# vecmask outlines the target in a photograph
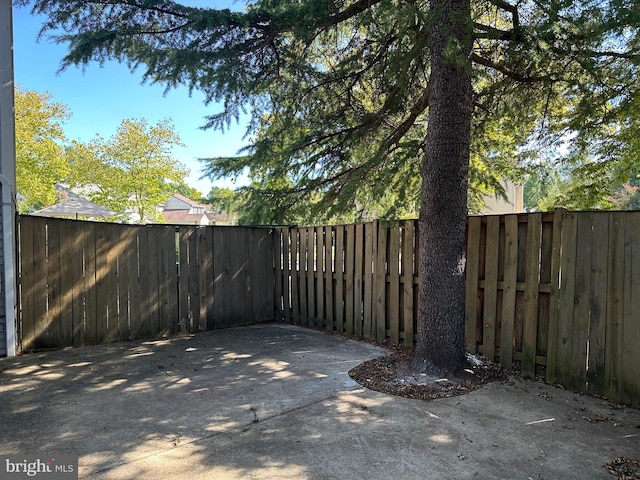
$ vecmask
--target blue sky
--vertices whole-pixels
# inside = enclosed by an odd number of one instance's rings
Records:
[[[204,131],[198,128],[204,123],[204,116],[220,111],[216,104],[204,105],[204,95],[195,91],[190,98],[186,88],[171,90],[165,95],[163,85],[141,84],[142,73],[128,71],[127,67],[116,62],[110,62],[101,67],[95,62],[84,70],[72,67],[58,74],[60,63],[66,51],[66,46],[56,44],[46,38],[36,39],[44,18],[30,14],[29,8],[14,7],[13,14],[15,82],[24,90],[48,91],[54,100],[68,105],[72,116],[65,124],[65,134],[71,140],[88,141],[97,134],[105,138],[112,136],[124,118],[144,118],[151,124],[169,117],[186,147],[174,149],[174,157],[192,171],[186,182],[206,196],[214,183],[207,179],[199,180],[201,165],[196,158],[234,155],[247,143],[243,140],[245,124],[233,125],[224,133],[212,130]],[[216,181],[214,185],[234,187],[230,180]]]

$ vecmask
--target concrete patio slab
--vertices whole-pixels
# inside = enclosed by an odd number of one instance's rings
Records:
[[[131,479],[365,479],[446,479],[613,479],[602,466],[618,456],[640,457],[640,410],[615,407],[602,400],[529,381],[494,383],[468,395],[428,402],[400,398],[366,390],[351,380],[347,370],[368,359],[388,353],[370,344],[289,325],[263,324],[160,340],[128,342],[50,352],[0,359],[0,453],[5,454],[79,454],[80,478]]]

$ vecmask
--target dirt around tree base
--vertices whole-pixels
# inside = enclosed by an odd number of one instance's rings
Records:
[[[460,378],[453,377],[444,379],[414,372],[411,368],[413,357],[412,349],[399,349],[390,355],[369,360],[355,367],[348,372],[352,379],[361,385],[375,391],[408,398],[425,400],[451,397],[468,393],[477,389],[490,381],[499,380],[506,380],[506,375],[498,365],[487,362],[475,356],[468,355],[469,367]]]
[[[615,476],[620,480],[640,480],[640,462],[637,460],[630,459],[626,457],[619,457],[604,466],[609,473]]]

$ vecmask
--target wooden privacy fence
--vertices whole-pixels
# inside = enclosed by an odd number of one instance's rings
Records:
[[[39,217],[19,216],[19,334],[21,351],[84,345],[207,330],[273,319],[273,295],[272,232],[267,228],[211,227],[157,225],[140,226],[90,222]]]
[[[543,375],[550,381],[572,389],[605,395],[611,400],[640,405],[640,212],[557,212],[469,218],[467,232],[466,320],[465,333],[467,349],[530,376]],[[276,303],[285,321],[330,329],[381,341],[413,345],[417,334],[418,289],[419,281],[417,220],[336,226],[277,228],[275,243]]]

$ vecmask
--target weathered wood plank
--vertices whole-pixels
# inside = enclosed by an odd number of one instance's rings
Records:
[[[364,290],[363,297],[363,330],[362,335],[366,338],[372,339],[375,338],[373,311],[373,297],[374,287],[373,289],[374,278],[373,274],[374,270],[375,257],[373,251],[373,244],[375,240],[375,235],[374,224],[370,222],[364,225],[364,271],[363,286]]]
[[[35,330],[36,321],[34,303],[32,300],[35,294],[34,253],[34,227],[35,217],[25,216],[19,216],[19,251],[18,260],[20,271],[19,277],[21,296],[21,303],[22,307],[19,317],[21,321],[18,340],[19,348],[20,352],[27,352],[34,348]]]
[[[315,235],[314,227],[307,227],[307,234],[306,238],[307,242],[307,272],[306,270],[307,278],[307,325],[315,325],[317,322],[317,317],[315,297],[316,296],[315,283],[315,262],[316,258]]]
[[[330,225],[324,228],[325,250],[325,275],[324,279],[325,291],[325,316],[326,318],[325,327],[330,330],[334,330],[334,281],[333,277],[334,271],[334,240],[333,229]]]
[[[273,251],[274,261],[275,289],[274,296],[275,294],[275,308],[279,318],[284,318],[284,286],[285,282],[284,271],[284,255],[283,251],[284,249],[283,245],[284,241],[283,234],[283,229],[277,227],[274,231],[275,238],[274,245],[274,253]]]
[[[605,386],[605,338],[606,326],[608,271],[607,265],[609,245],[609,212],[599,212],[592,215],[592,242],[591,271],[589,299],[589,322],[587,370],[587,378],[588,390],[599,395],[604,394]]]
[[[230,295],[229,271],[228,256],[228,246],[223,232],[225,228],[213,226],[213,247],[214,251],[213,270],[213,328],[220,328],[223,324],[223,320],[226,314],[226,303]]]
[[[159,230],[153,226],[147,226],[149,255],[147,268],[149,285],[149,327],[151,336],[157,336],[161,334],[160,323],[160,270],[159,265],[160,261],[159,254]]]
[[[283,276],[282,294],[283,298],[283,318],[286,323],[291,323],[291,314],[292,300],[293,302],[291,291],[292,276],[291,259],[291,230],[288,226],[280,229],[282,233],[282,246],[283,268],[282,272]]]
[[[71,346],[77,346],[81,345],[82,332],[84,325],[84,308],[83,293],[84,289],[83,268],[83,237],[84,233],[83,222],[68,221],[61,224],[60,234],[62,255],[61,270],[61,287],[63,295],[63,304],[61,331],[61,344]]]
[[[624,301],[625,306],[623,331],[622,354],[623,361],[622,370],[622,386],[621,399],[624,403],[640,405],[640,347],[640,322],[639,318],[640,306],[640,212],[630,212],[626,218],[625,251],[625,264],[628,271],[625,284]]]
[[[404,341],[407,346],[413,347],[414,343],[414,324],[413,320],[414,316],[414,284],[413,286],[415,258],[416,253],[414,250],[415,228],[413,220],[403,221],[402,238],[402,265],[403,303],[402,307],[403,311],[403,321]]]
[[[515,215],[506,215],[505,219],[504,266],[503,280],[504,284],[502,302],[502,316],[500,348],[500,362],[502,367],[509,370],[513,368],[514,328],[515,319],[516,297],[517,265],[518,217]]]
[[[130,226],[118,223],[113,233],[116,253],[117,271],[117,283],[116,287],[117,295],[116,299],[117,317],[117,323],[116,327],[117,339],[114,341],[124,341],[128,340],[129,334],[129,316],[128,301],[129,289],[128,282],[129,280],[128,273],[129,253],[126,247],[126,232]]]
[[[132,228],[129,226],[121,225],[117,232],[118,258],[118,341],[126,341],[130,339],[129,311],[130,279],[129,273],[130,269],[129,264],[133,261],[131,241]]]
[[[563,288],[559,290],[558,311],[558,321],[556,349],[556,379],[559,384],[568,384],[571,376],[571,361],[574,308],[576,270],[577,212],[566,212],[563,221],[561,245],[562,255],[560,269],[560,284]]]
[[[571,375],[567,387],[577,390],[584,391],[586,387],[587,376],[585,367],[587,358],[590,300],[591,287],[592,243],[592,234],[593,214],[589,212],[583,212],[578,216],[577,237],[579,246],[576,257],[575,292],[574,301],[572,339],[572,351],[570,360],[571,368]]]
[[[388,238],[388,229],[376,220],[377,242],[375,281],[375,295],[376,335],[376,340],[380,342],[385,341],[386,337],[386,261]]]
[[[225,319],[225,326],[233,326],[236,322],[245,317],[248,309],[246,304],[247,298],[247,283],[245,265],[247,250],[247,236],[244,229],[226,229],[225,233],[230,236],[230,243],[231,247],[230,256],[230,265],[231,295],[229,309],[230,313],[229,317]]]
[[[200,314],[200,258],[198,249],[199,241],[199,231],[197,227],[187,227],[188,234],[187,235],[188,241],[189,275],[188,280],[190,332],[196,332],[201,331]]]
[[[361,337],[363,333],[363,313],[364,309],[363,302],[363,292],[364,260],[364,224],[357,224],[355,227],[355,241],[354,288],[353,292],[354,298],[354,313],[353,317],[354,325],[354,334]]]
[[[316,245],[315,250],[315,262],[316,272],[315,284],[316,288],[315,292],[316,306],[317,311],[314,324],[318,327],[322,327],[326,324],[324,295],[325,291],[324,281],[325,271],[325,246],[324,231],[323,227],[316,227],[315,230]]]
[[[214,257],[213,226],[201,227],[201,242],[199,247],[202,258],[201,285],[201,320],[206,330],[213,330],[215,326],[214,311]],[[174,329],[178,326],[174,324]]]
[[[258,286],[261,300],[259,316],[259,321],[274,321],[273,295],[274,288],[274,270],[273,259],[274,239],[272,231],[264,228],[258,229],[259,235],[259,255],[263,262],[258,262],[259,272],[259,282]]]
[[[34,282],[32,302],[33,302],[34,324],[34,334],[31,348],[36,349],[47,348],[48,345],[46,340],[47,330],[47,254],[47,227],[46,218],[34,220],[33,229],[33,272]]]
[[[96,309],[97,313],[96,318],[96,334],[95,343],[100,344],[108,341],[109,334],[109,330],[108,326],[110,317],[110,300],[114,295],[112,289],[111,275],[109,263],[110,249],[111,247],[107,230],[106,224],[95,223],[96,239]]]
[[[486,248],[484,302],[483,315],[483,355],[492,362],[495,360],[495,347],[497,320],[497,297],[498,263],[500,222],[500,216],[489,216],[487,219],[486,240],[485,242]]]
[[[46,348],[59,348],[70,345],[62,344],[61,331],[62,300],[61,279],[61,267],[66,259],[62,258],[60,231],[60,219],[50,218],[47,221],[47,241],[48,239],[47,251],[47,321],[45,342]]]
[[[291,310],[292,322],[296,324],[300,324],[300,289],[299,285],[300,281],[300,266],[299,247],[300,241],[299,239],[300,233],[298,228],[292,228],[290,231],[290,242],[291,282]]]
[[[355,258],[355,225],[347,225],[345,228],[345,328],[347,334],[354,334],[354,292]]]
[[[605,358],[605,376],[604,395],[612,401],[621,401],[622,392],[623,340],[624,308],[623,303],[625,272],[625,241],[626,213],[612,212],[609,216],[609,244],[607,264],[608,274],[607,296],[606,301]]]
[[[305,325],[309,325],[309,307],[307,299],[308,293],[307,285],[308,259],[309,254],[308,249],[308,228],[299,228],[299,298],[300,308],[299,312],[300,316],[300,324]]]
[[[344,279],[345,266],[344,241],[344,237],[345,227],[341,225],[335,227],[336,236],[335,245],[335,274],[336,278],[335,297],[335,301],[334,301],[336,313],[335,330],[340,333],[343,333],[345,328],[345,318]]]
[[[525,291],[524,296],[525,300],[524,322],[522,330],[522,374],[533,377],[536,373],[536,356],[537,334],[538,306],[538,285],[540,278],[540,250],[542,217],[539,213],[529,214],[529,224],[527,230],[527,250],[526,254]]]
[[[466,281],[465,279],[466,288],[465,307],[466,311],[465,320],[465,341],[466,349],[471,353],[477,353],[477,340],[476,334],[478,322],[477,314],[478,288],[480,257],[481,217],[473,216],[468,218],[467,235]]]
[[[178,275],[176,262],[177,258],[176,245],[176,234],[175,227],[171,225],[159,226],[159,246],[160,276],[161,280],[160,287],[160,304],[161,308],[159,326],[161,337],[179,332],[179,314]]]
[[[400,228],[398,222],[394,222],[389,226],[388,265],[389,287],[389,303],[388,308],[389,330],[389,339],[394,345],[399,343],[400,324],[399,320],[400,310],[400,302],[399,300],[400,292]]]
[[[179,266],[178,289],[178,313],[179,317],[180,331],[184,333],[191,331],[190,320],[189,291],[189,276],[190,272],[189,265],[189,232],[186,227],[180,226],[178,232],[178,248]]]
[[[558,339],[558,334],[560,290],[560,279],[562,235],[565,209],[557,208],[554,212],[552,248],[551,254],[550,303],[548,334],[546,377],[548,382],[552,383],[556,383],[556,367]]]

